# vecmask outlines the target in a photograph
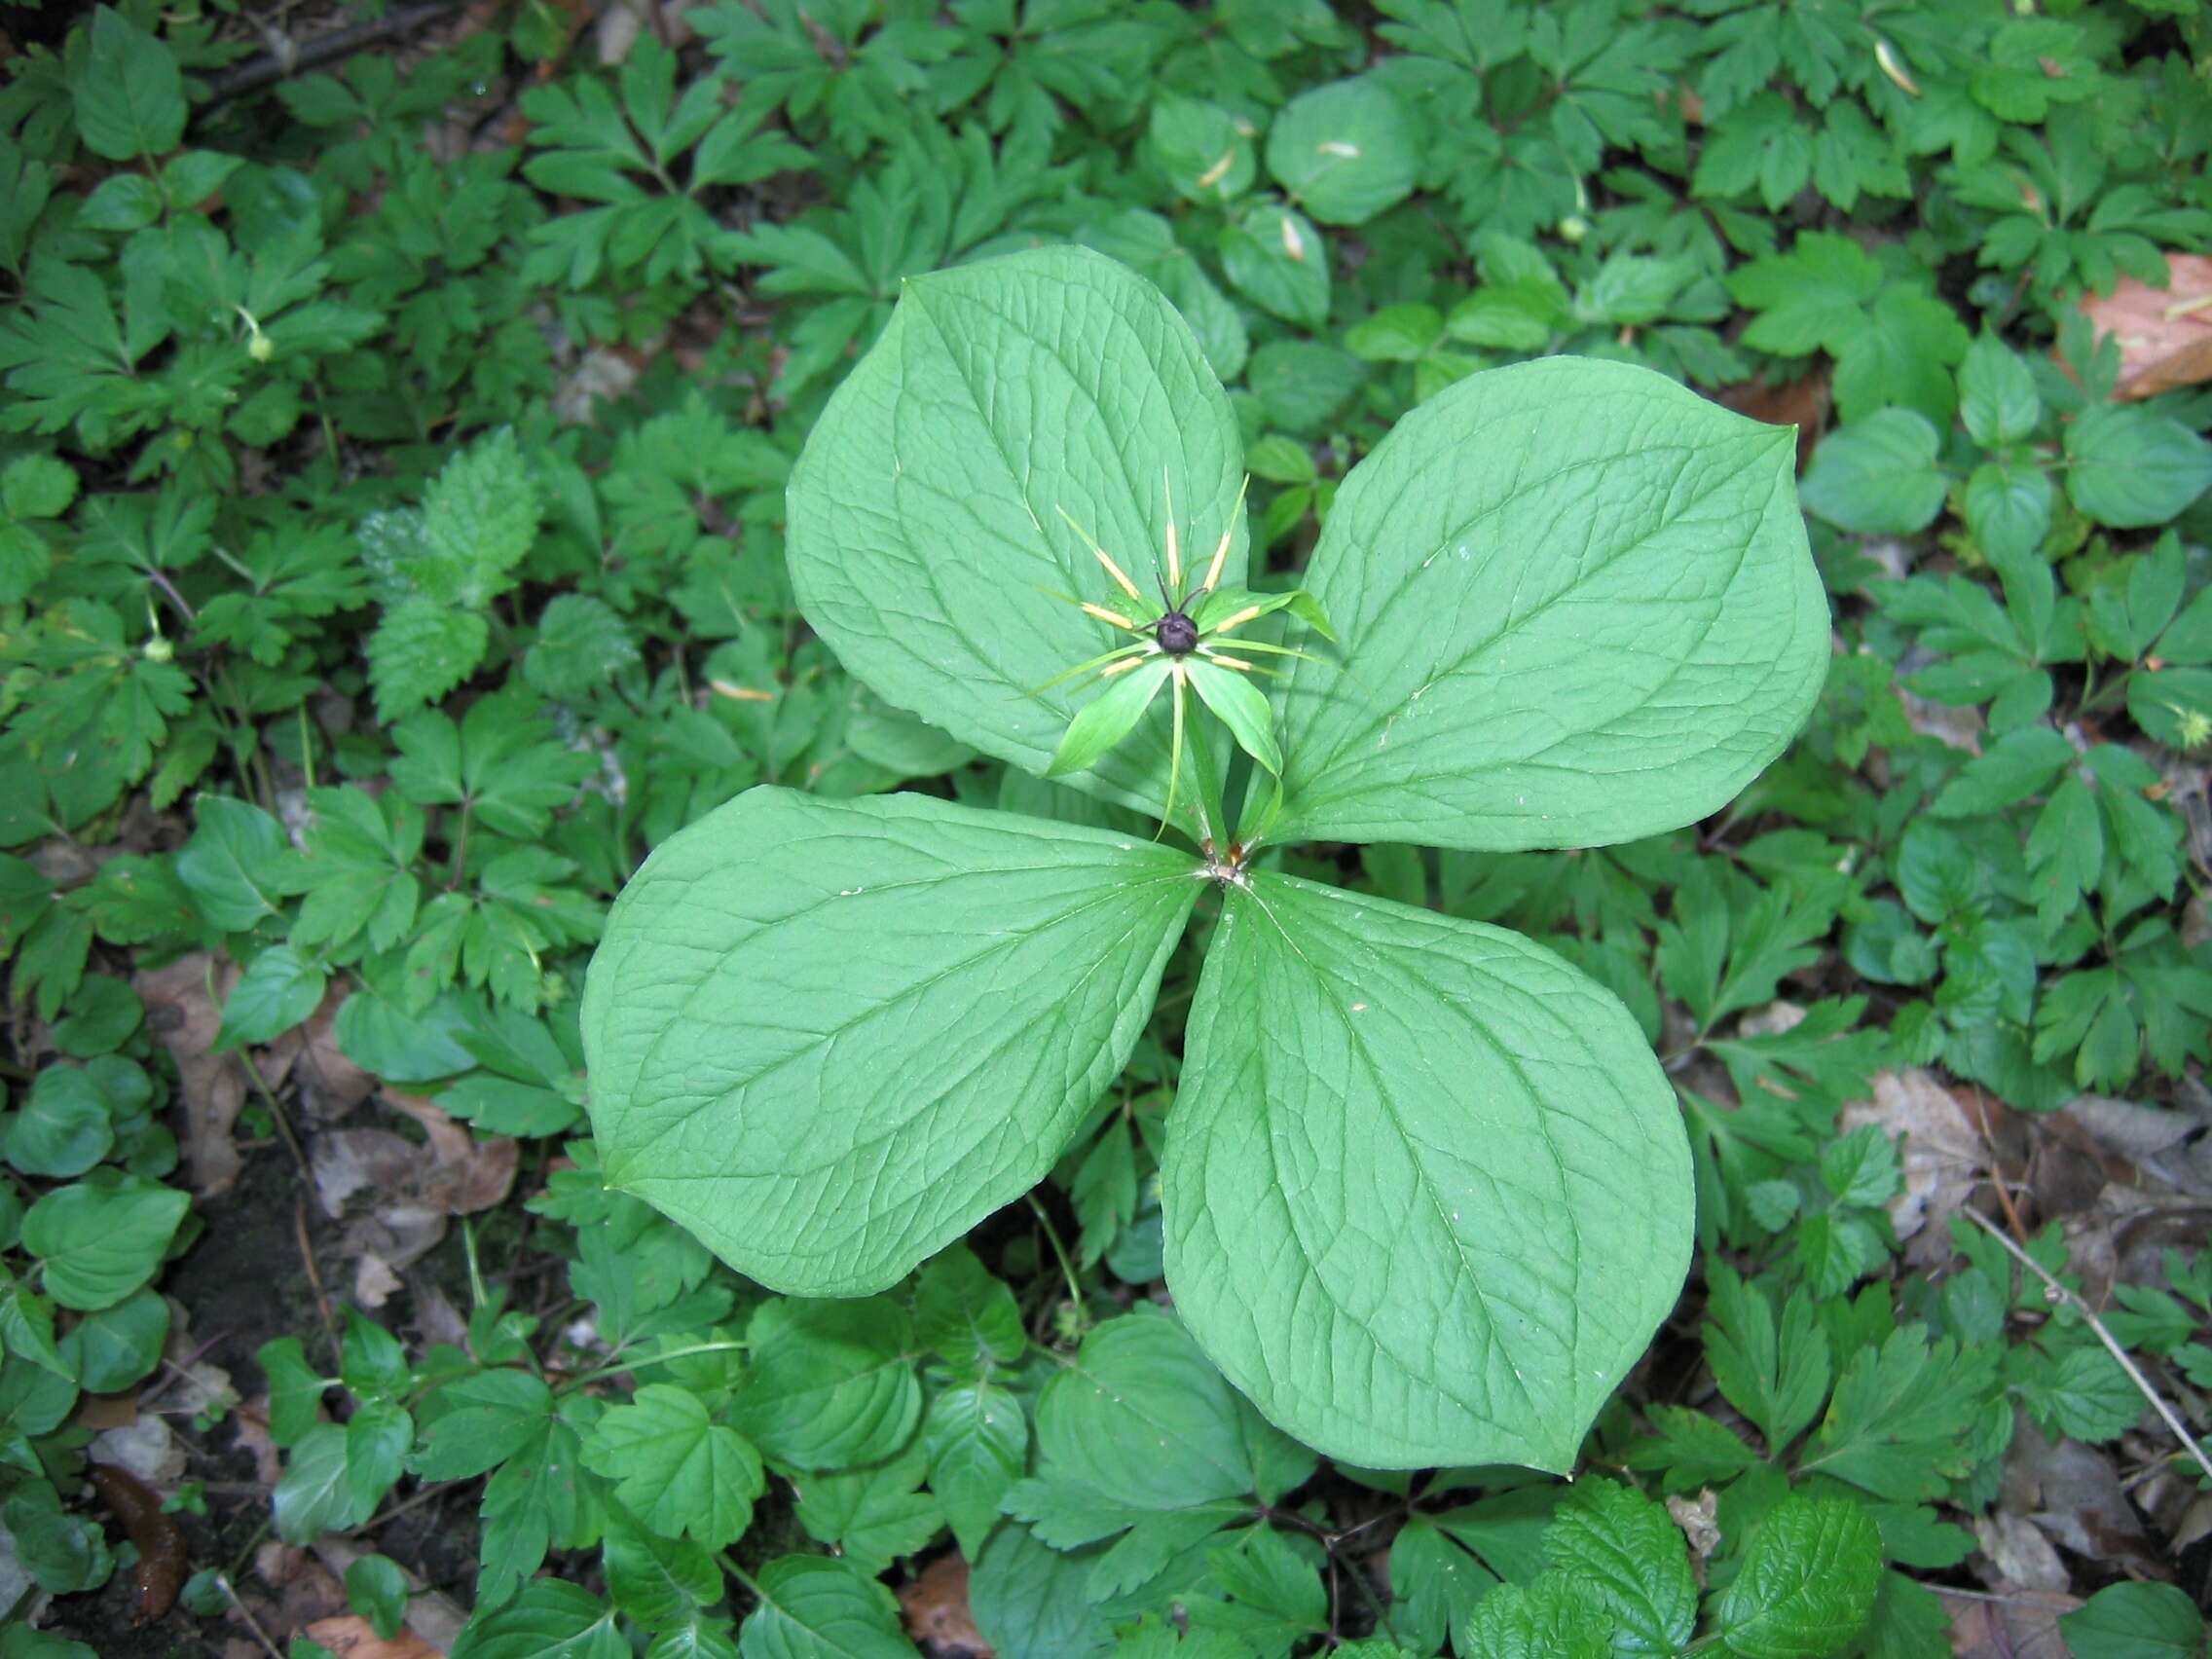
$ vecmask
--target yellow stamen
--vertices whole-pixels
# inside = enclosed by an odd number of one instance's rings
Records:
[[[1126,630],[1134,631],[1137,625],[1128,616],[1088,602],[1079,602],[1083,610],[1096,618]]]
[[[1124,660],[1110,665],[1101,671],[1101,678],[1109,678],[1127,672],[1143,665],[1147,659],[1143,655]]]
[[[1244,660],[1210,651],[1205,653],[1208,661],[1223,667],[1240,671],[1253,671],[1256,665]]]
[[[1197,183],[1201,189],[1210,188],[1226,176],[1234,165],[1236,153],[1234,148],[1225,153],[1205,171],[1198,176]]]
[[[1249,483],[1248,473],[1240,487],[1238,497],[1212,559],[1203,587],[1208,591],[1216,589],[1230,549],[1233,533],[1237,516],[1242,510]]]
[[[1142,603],[1142,593],[1106,552],[1063,508],[1056,508],[1062,518],[1093,554],[1107,571],[1132,600]]]
[[[1179,593],[1181,585],[1179,543],[1172,495],[1171,481],[1163,465],[1163,492],[1165,496],[1167,516],[1165,542],[1168,581],[1170,588]]]
[[[720,695],[734,700],[754,702],[773,702],[776,694],[771,691],[743,687],[721,680],[711,680],[709,683],[712,690]]]
[[[1218,624],[1214,633],[1227,633],[1263,613],[1263,606],[1255,605],[1243,609]]]

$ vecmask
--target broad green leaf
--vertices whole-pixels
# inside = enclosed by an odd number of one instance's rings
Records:
[[[929,1462],[929,1485],[938,1497],[964,1556],[977,1560],[999,1516],[1002,1500],[1023,1470],[1028,1444],[1028,1424],[1018,1397],[1009,1390],[986,1382],[948,1388],[931,1402],[923,1426],[923,1442]]]
[[[8,1118],[0,1145],[8,1162],[24,1174],[49,1178],[70,1178],[84,1174],[105,1158],[114,1143],[111,1111],[94,1073],[90,1068],[54,1064],[39,1072],[19,1110]]]
[[[2099,1590],[2082,1607],[2061,1615],[2057,1623],[2074,1659],[2200,1659],[2204,1646],[2204,1622],[2186,1594],[2172,1585],[2154,1583],[2120,1583]]]
[[[350,1609],[370,1620],[381,1641],[391,1641],[404,1622],[409,1595],[406,1573],[395,1562],[378,1553],[356,1558],[345,1570],[344,1581]]]
[[[309,1429],[288,1453],[283,1473],[273,1494],[274,1523],[278,1535],[289,1543],[306,1544],[326,1531],[347,1530],[366,1520],[374,1508],[373,1499],[365,1503],[349,1475],[348,1428],[334,1423],[319,1423]]]
[[[2082,413],[2065,428],[2064,445],[2067,459],[2066,491],[2074,505],[2095,522],[2120,528],[2158,526],[2178,516],[2212,485],[2212,443],[2172,418],[2154,415],[2140,408],[2100,404]]]
[[[1302,214],[1270,201],[1252,206],[1221,232],[1218,244],[1224,270],[1232,285],[1264,310],[1284,320],[1318,332],[1327,322],[1331,286],[1328,245],[1321,233]]]
[[[280,900],[274,895],[270,879],[271,869],[288,846],[282,827],[264,810],[245,801],[209,794],[199,801],[196,832],[175,857],[174,867],[205,920],[226,932],[244,932],[279,910]]]
[[[1859,534],[1910,535],[1926,527],[1941,509],[1948,484],[1937,463],[1940,436],[1926,417],[1910,409],[1887,409],[1839,429],[1823,440],[1803,480],[1804,509],[1843,530]]]
[[[95,9],[81,57],[74,62],[69,77],[79,133],[87,147],[106,160],[121,162],[164,155],[181,142],[188,115],[183,77],[167,45],[105,5]]]
[[[1010,1365],[1020,1358],[1028,1345],[1019,1306],[1010,1286],[990,1274],[967,1246],[958,1244],[935,1257],[919,1274],[915,1303],[916,1339],[963,1376],[985,1376],[994,1365]]]
[[[1791,434],[1728,413],[1646,369],[1562,357],[1474,375],[1417,409],[1351,473],[1331,511],[1306,578],[1342,639],[1341,663],[1291,661],[1286,672],[1283,838],[1388,840],[1491,850],[1607,844],[1677,827],[1719,808],[1778,755],[1817,699],[1830,652],[1826,605],[1793,494]]]
[[[1097,1659],[1113,1651],[1115,1642],[1107,1620],[1088,1589],[1089,1563],[1047,1547],[1022,1527],[1009,1523],[994,1533],[977,1562],[970,1583],[970,1606],[978,1630],[1001,1659]]]
[[[1849,1499],[1789,1496],[1769,1513],[1751,1534],[1740,1568],[1716,1609],[1717,1631],[1724,1649],[1745,1659],[1820,1659],[1841,1651],[1863,1627],[1873,1606],[1884,1561],[1881,1536],[1865,1508]]]
[[[190,1204],[188,1194],[134,1176],[115,1178],[113,1170],[101,1170],[89,1180],[48,1193],[25,1213],[19,1237],[22,1248],[43,1260],[43,1288],[60,1307],[93,1312],[119,1303],[152,1278]]]
[[[1394,94],[1376,77],[1364,76],[1314,88],[1293,98],[1273,120],[1267,142],[1268,169],[1295,203],[1323,225],[1359,225],[1396,204],[1413,191],[1420,164],[1414,127]]]
[[[1116,1533],[1152,1516],[1189,1511],[1198,1523],[1182,1541],[1186,1546],[1248,1510],[1229,1501],[1258,1493],[1269,1501],[1309,1475],[1313,1459],[1258,1421],[1178,1321],[1147,1307],[1094,1328],[1068,1368],[1048,1383],[1038,1403],[1038,1475],[1009,1493],[1007,1510],[1036,1524],[1040,1538],[1068,1549]]]
[[[917,1443],[902,1456],[872,1466],[803,1477],[797,1484],[797,1519],[810,1534],[872,1575],[885,1571],[895,1559],[912,1555],[925,1548],[945,1525],[945,1515],[936,1495],[919,1491],[929,1471],[923,1447]]]
[[[752,1363],[736,1408],[737,1423],[767,1456],[785,1466],[810,1470],[843,1467],[886,1458],[908,1443],[921,1414],[921,1393],[914,1368],[909,1320],[895,1303],[882,1298],[852,1301],[769,1301],[756,1309],[747,1330]]]
[[[646,1529],[618,1509],[611,1512],[603,1549],[609,1593],[625,1614],[650,1631],[691,1623],[703,1609],[720,1603],[724,1588],[723,1574],[707,1548],[698,1542]]]
[[[119,1393],[149,1376],[159,1363],[169,1330],[170,1316],[168,1301],[150,1289],[141,1289],[115,1306],[84,1316],[59,1340],[58,1352],[82,1388],[91,1393]]]
[[[787,1293],[856,1294],[882,1288],[1042,1178],[1096,1097],[1121,1070],[1149,1014],[1161,970],[1199,888],[1189,857],[1126,836],[902,795],[836,803],[760,788],[663,842],[616,903],[591,968],[581,1013],[594,1124],[608,1184],[650,1200],[743,1272]]]
[[[452,1648],[452,1659],[626,1659],[632,1649],[616,1624],[613,1609],[579,1585],[542,1578],[525,1586],[511,1604],[496,1611],[478,1613]]]
[[[754,1502],[766,1488],[758,1453],[735,1429],[714,1422],[699,1397],[675,1384],[655,1382],[641,1386],[628,1404],[609,1409],[593,1427],[584,1444],[584,1462],[595,1472],[617,1483],[615,1495],[646,1528],[671,1537],[686,1532],[707,1548],[719,1548],[740,1536],[751,1524]]]
[[[1161,1165],[1168,1282],[1201,1346],[1272,1419],[1319,1451],[1376,1468],[1509,1461],[1559,1471],[1571,1466],[1585,1429],[1675,1301],[1689,1258],[1692,1223],[1688,1147],[1672,1092],[1631,1014],[1607,991],[1519,935],[1266,874],[1228,895],[1193,1012],[1186,1069]]]
[[[766,1565],[756,1577],[761,1601],[740,1627],[739,1649],[744,1659],[916,1659],[917,1651],[902,1631],[897,1601],[886,1587],[852,1563],[822,1556],[786,1556]]]
[[[1958,376],[1960,415],[1969,432],[1981,447],[1992,450],[2031,437],[2041,418],[2042,404],[2031,372],[2016,354],[1994,335],[1984,334],[1968,350]]]
[[[1154,104],[1147,135],[1163,171],[1177,193],[1194,202],[1232,202],[1254,183],[1257,167],[1249,127],[1229,111],[1212,102],[1169,94]]]
[[[309,1019],[322,1001],[329,977],[323,969],[287,944],[261,950],[233,987],[223,1009],[222,1021],[215,1048],[220,1050],[266,1043]]]
[[[1033,689],[1122,640],[1053,595],[1128,605],[1063,513],[1104,548],[1148,597],[1164,566],[1169,494],[1187,569],[1232,533],[1224,581],[1244,579],[1244,525],[1231,522],[1240,474],[1236,423],[1189,327],[1160,291],[1119,264],[1080,248],[1051,246],[909,280],[889,327],[830,401],[793,473],[789,495],[789,560],[803,611],[847,668],[882,696],[982,751],[1041,774],[1086,693],[1069,685]],[[1085,790],[1157,815],[1167,790],[1167,709],[1156,707],[1136,736],[1074,782]]]

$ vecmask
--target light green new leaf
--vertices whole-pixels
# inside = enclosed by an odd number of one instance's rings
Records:
[[[851,1295],[880,1289],[1044,1177],[1085,1113],[1124,1065],[1148,1016],[1162,967],[1199,888],[1189,857],[1131,837],[902,795],[834,803],[776,789],[755,789],[663,843],[620,896],[591,968],[581,1013],[592,1116],[608,1185],[645,1197],[744,1273],[790,1294]]]
[[[1237,498],[1240,445],[1229,403],[1186,322],[1159,290],[1117,263],[1079,247],[1047,247],[910,280],[882,338],[831,397],[793,473],[789,495],[789,558],[794,589],[809,621],[869,688],[987,754],[1043,773],[1071,717],[1090,694],[1066,685],[1034,689],[1121,639],[1052,594],[1128,604],[1062,514],[1084,527],[1149,596],[1163,567],[1169,492],[1186,561],[1209,560]],[[1081,789],[1156,815],[1167,793],[1167,710],[1156,708],[1136,736],[1073,782]],[[1246,535],[1237,521],[1223,579],[1243,581]]]
[[[1193,1011],[1186,1067],[1161,1166],[1168,1283],[1200,1345],[1273,1421],[1323,1453],[1375,1468],[1511,1461],[1559,1472],[1570,1468],[1586,1427],[1674,1303],[1689,1259],[1692,1220],[1689,1151],[1672,1091],[1632,1016],[1607,991],[1520,935],[1264,874],[1228,897]]]
[[[1850,1499],[1790,1497],[1775,1507],[1751,1534],[1740,1569],[1717,1606],[1717,1633],[1725,1649],[1746,1659],[1819,1659],[1840,1651],[1860,1633],[1872,1609],[1883,1567],[1882,1538],[1866,1509]]]
[[[739,1432],[712,1420],[705,1405],[688,1390],[667,1382],[640,1386],[630,1403],[610,1409],[593,1427],[584,1444],[584,1461],[594,1472],[619,1483],[615,1494],[646,1528],[671,1537],[685,1531],[707,1548],[718,1548],[739,1537],[751,1524],[754,1500],[765,1490],[765,1477],[758,1455]]]
[[[929,1462],[929,1485],[940,1500],[962,1553],[975,1560],[998,1519],[1001,1503],[1009,1488],[1020,1477],[1028,1445],[1028,1425],[1018,1396],[988,1382],[949,1387],[932,1401],[923,1427],[923,1443]]]
[[[1723,411],[1656,373],[1625,365],[1556,357],[1470,376],[1412,412],[1346,481],[1312,559],[1306,583],[1338,627],[1344,665],[1291,662],[1285,685],[1286,801],[1278,837],[1402,841],[1485,850],[1593,846],[1673,829],[1719,808],[1777,756],[1816,701],[1829,656],[1828,610],[1792,489],[1792,434]]]
[[[818,1556],[787,1556],[768,1564],[757,1575],[761,1601],[739,1629],[739,1650],[744,1659],[915,1659],[917,1651],[902,1631],[898,1604],[885,1586],[849,1562]]]

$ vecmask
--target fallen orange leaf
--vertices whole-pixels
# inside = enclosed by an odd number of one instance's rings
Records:
[[[2133,277],[2123,277],[2110,296],[2086,295],[2080,305],[2099,334],[2117,336],[2121,351],[2121,369],[2115,395],[2121,400],[2139,400],[2168,390],[2212,380],[2212,256],[2168,254],[2169,287],[2153,288]]]

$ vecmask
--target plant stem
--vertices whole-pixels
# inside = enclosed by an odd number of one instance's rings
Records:
[[[1959,1212],[1996,1240],[2019,1264],[2043,1281],[2050,1297],[2067,1302],[2078,1312],[2208,1479],[2212,1479],[2212,1461],[2179,1418],[2094,1311],[2077,1292],[2062,1283],[1994,1223],[1970,1208]]]
[[[1041,1224],[1054,1255],[1058,1262],[1069,1290],[1071,1303],[1080,1310],[1084,1305],[1078,1277],[1056,1231],[1047,1211],[1033,1193],[1026,1195],[1026,1200]]]
[[[723,1340],[613,1362],[571,1379],[569,1386],[577,1386],[605,1377],[634,1371],[639,1368],[702,1354],[745,1350],[750,1345],[743,1340]]]

